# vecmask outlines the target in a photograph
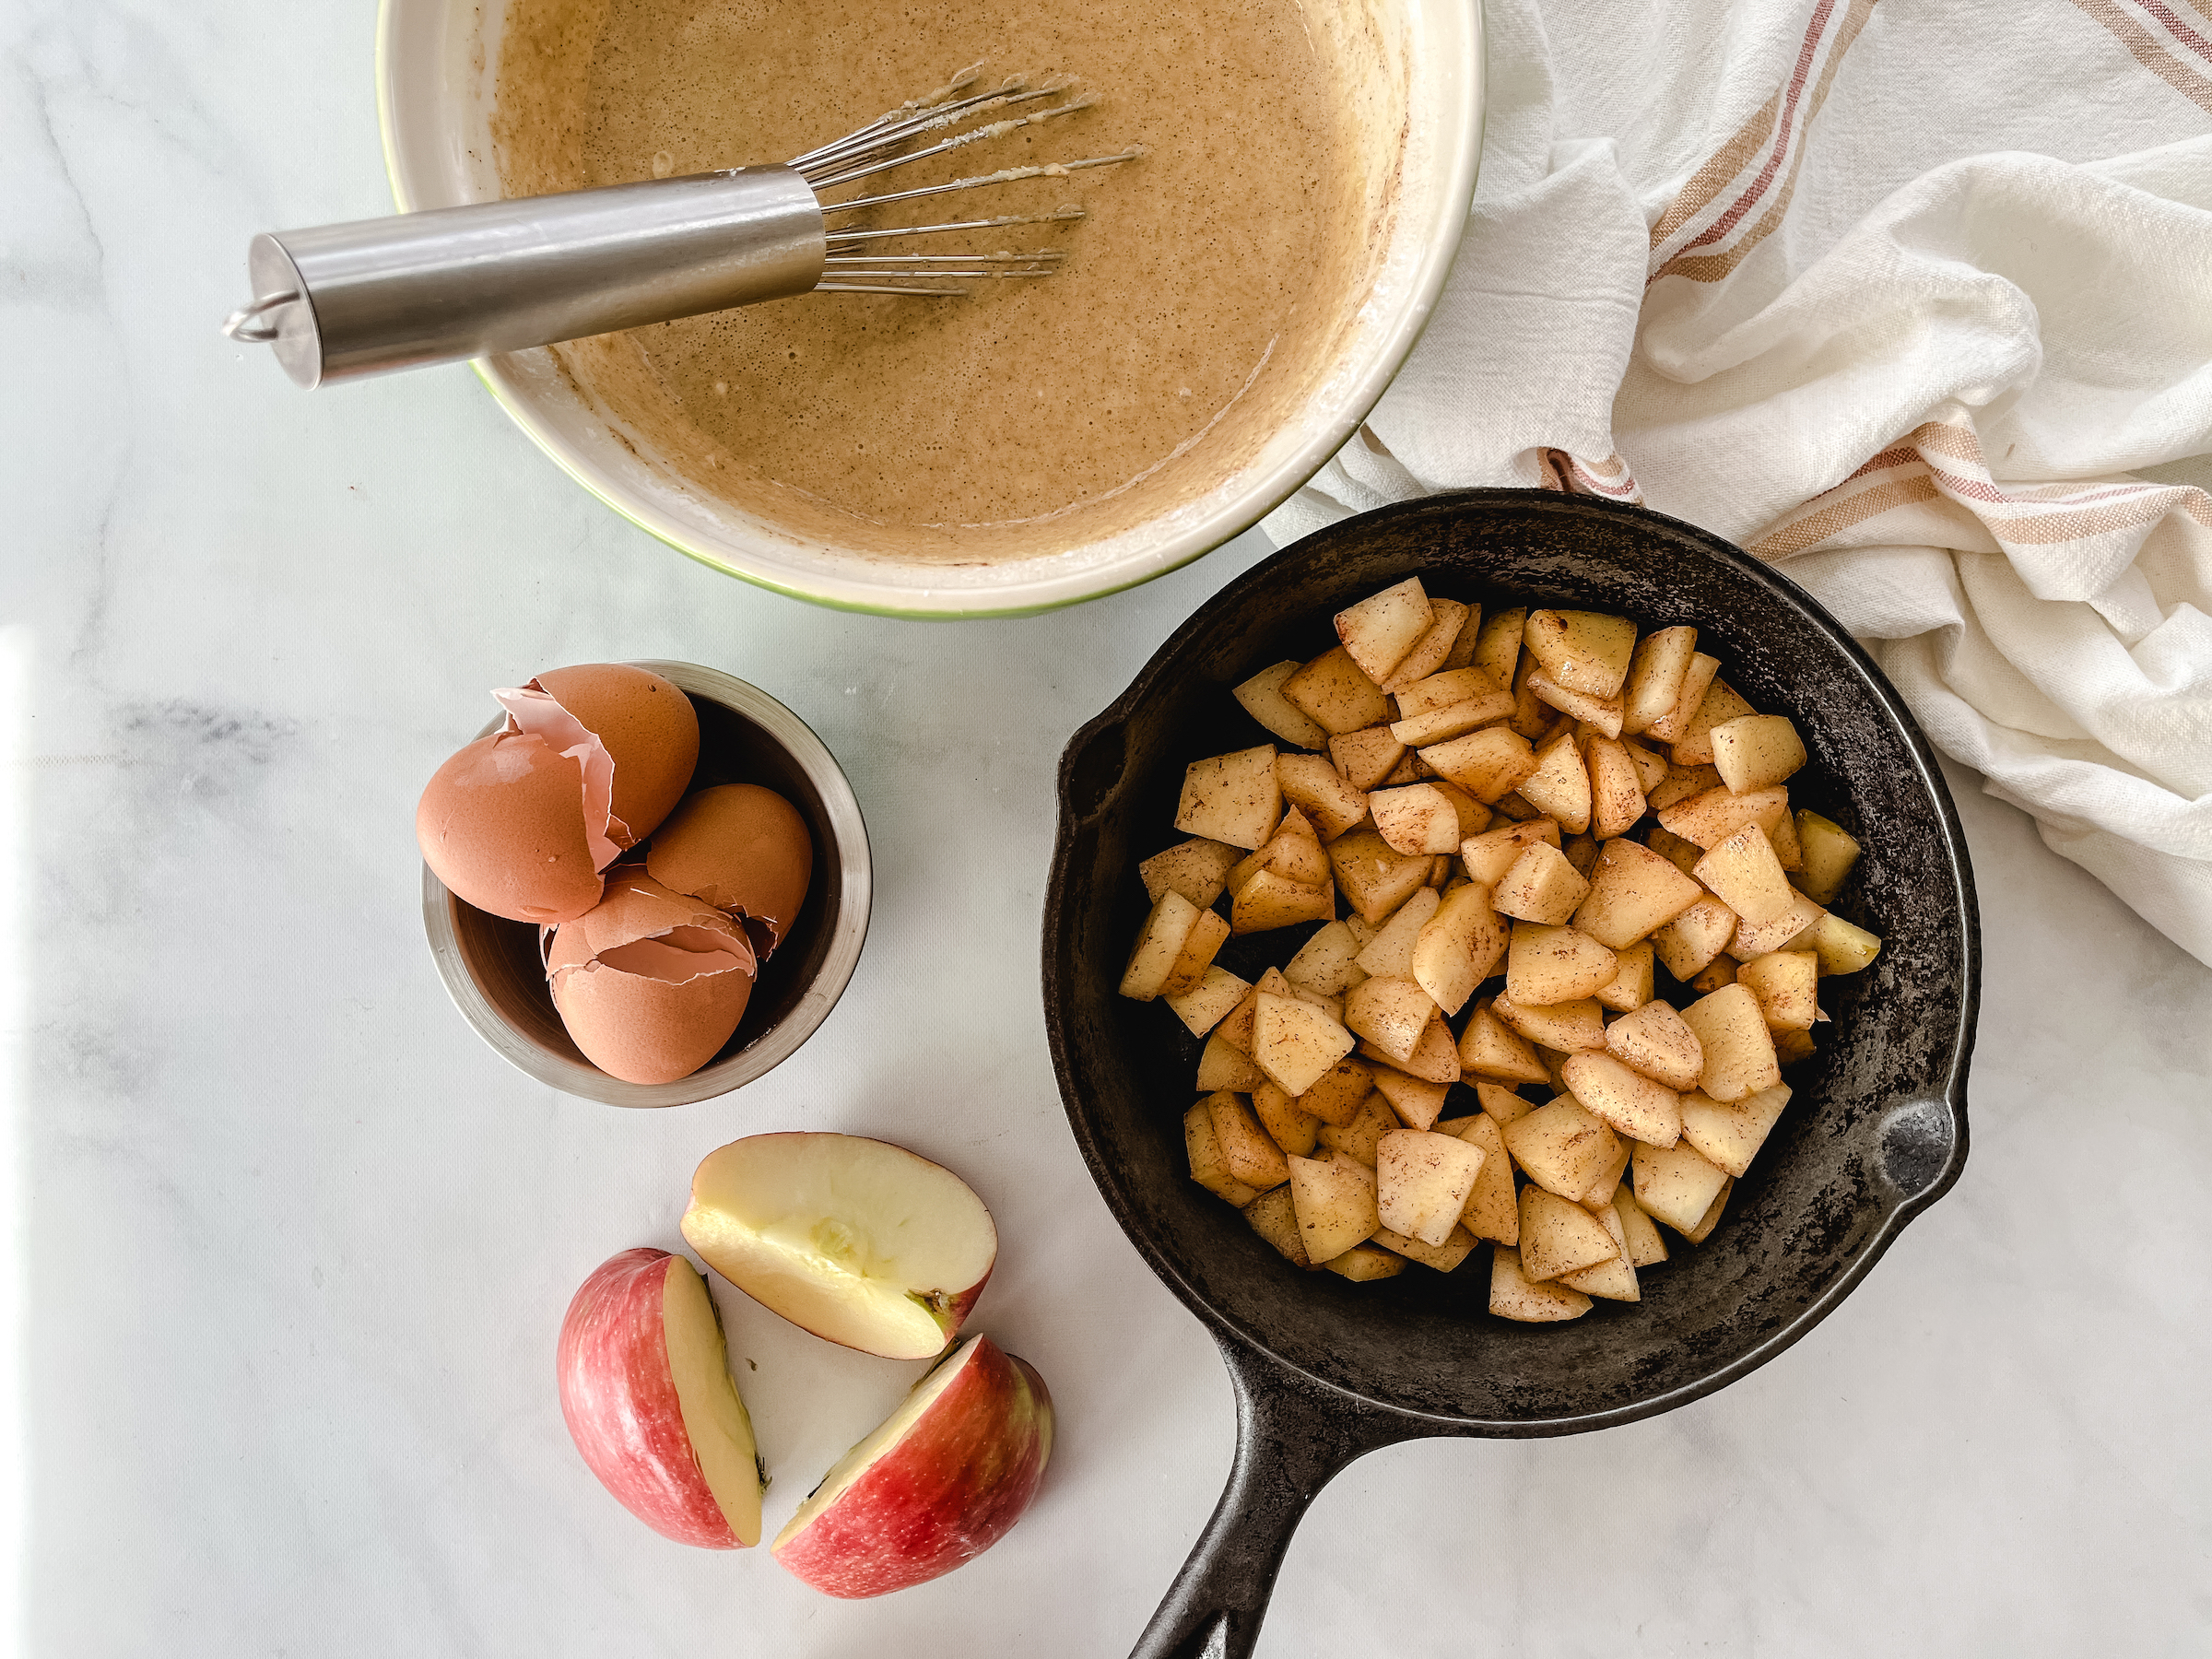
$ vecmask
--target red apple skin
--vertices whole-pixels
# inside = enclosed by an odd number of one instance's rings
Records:
[[[1053,1418],[1050,1392],[1033,1367],[981,1337],[966,1369],[905,1437],[867,1469],[802,1533],[773,1547],[774,1557],[797,1577],[826,1594],[849,1599],[874,1597],[938,1578],[983,1552],[1006,1535],[1034,1500],[1051,1448]]]
[[[567,1427],[586,1465],[618,1500],[655,1531],[678,1543],[716,1549],[743,1548],[699,1470],[668,1359],[664,1323],[664,1282],[673,1257],[665,1251],[641,1246],[618,1254],[596,1268],[575,1294],[562,1324],[558,1355],[559,1394]]]

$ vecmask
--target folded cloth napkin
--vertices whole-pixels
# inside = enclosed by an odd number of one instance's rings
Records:
[[[1351,512],[1451,486],[1536,485],[1640,502],[1711,528],[1787,569],[1872,650],[1941,749],[1983,772],[1989,792],[2032,813],[2044,838],[2203,961],[2212,965],[2212,497],[2182,479],[2211,477],[2212,401],[2212,0],[1488,0],[1488,132],[1470,228],[1431,325],[1359,435],[1264,527],[1279,545]]]

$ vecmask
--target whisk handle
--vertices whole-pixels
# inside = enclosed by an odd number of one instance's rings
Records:
[[[787,166],[761,166],[535,197],[515,198],[254,237],[247,261],[256,299],[224,325],[231,338],[270,344],[292,380],[308,388],[333,381],[524,348],[810,291],[824,271],[825,234],[821,206],[806,180]]]

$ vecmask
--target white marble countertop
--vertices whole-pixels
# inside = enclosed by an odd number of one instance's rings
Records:
[[[19,1371],[18,1608],[29,1653],[371,1656],[735,1652],[814,1656],[1125,1653],[1212,1508],[1231,1453],[1231,1394],[1210,1343],[1115,1230],[1067,1135],[1041,1029],[1037,940],[1056,753],[1198,601],[1265,551],[1253,537],[1145,589],[1041,620],[930,627],[833,615],[743,587],[652,543],[561,479],[458,368],[307,396],[217,334],[253,230],[383,211],[370,75],[371,8],[21,0],[0,17],[0,346],[5,795],[0,984]],[[1291,1548],[1263,1654],[2065,1654],[2199,1651],[2212,1624],[2211,1368],[2212,978],[1955,773],[1983,894],[1987,971],[1965,1178],[1804,1343],[1724,1393],[1641,1426],[1557,1441],[1416,1443],[1364,1459],[1326,1489]],[[736,1134],[791,1125],[878,1133],[952,1165],[994,1206],[1006,1247],[977,1323],[1051,1381],[1062,1434],[1041,1503],[1005,1545],[952,1577],[873,1604],[818,1598],[766,1558],[690,1552],[648,1534],[600,1490],[567,1442],[551,1384],[553,1333],[582,1274],[626,1245],[670,1245],[693,1162]],[[842,1005],[798,1056],[742,1094],[683,1111],[628,1115],[547,1091],[500,1063],[449,1006],[421,943],[410,810],[423,777],[489,710],[484,689],[547,665],[617,656],[697,660],[759,683],[813,724],[846,766],[872,829],[878,887],[871,944]],[[770,1528],[918,1370],[833,1349],[724,1289],[734,1353],[773,1473]]]

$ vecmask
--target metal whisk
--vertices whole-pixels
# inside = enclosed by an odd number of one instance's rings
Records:
[[[1058,270],[1064,253],[892,253],[878,247],[898,239],[1081,219],[1082,207],[925,225],[831,229],[829,221],[872,208],[1032,178],[1056,178],[1138,159],[1141,147],[1069,161],[1016,167],[920,188],[826,201],[823,194],[1091,107],[1064,76],[1033,85],[1018,76],[981,92],[981,65],[843,137],[790,161],[255,236],[248,253],[254,299],[222,325],[230,339],[269,344],[293,381],[310,389],[327,382],[524,348],[810,292],[957,297],[968,292],[950,281],[1046,277]]]

